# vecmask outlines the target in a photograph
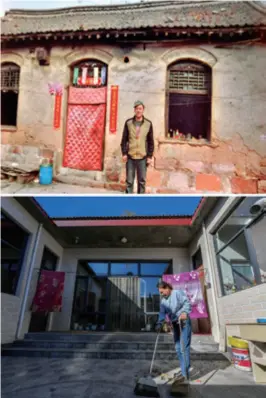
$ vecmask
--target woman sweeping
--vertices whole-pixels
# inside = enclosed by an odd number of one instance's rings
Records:
[[[162,299],[161,300],[159,317],[156,326],[156,331],[159,332],[162,328],[163,323],[167,314],[171,322],[173,327],[175,347],[180,364],[182,375],[180,379],[180,384],[189,377],[190,363],[190,350],[192,330],[191,327],[191,321],[189,315],[191,311],[191,305],[185,292],[181,290],[173,290],[173,287],[168,283],[164,282],[160,282],[157,286]],[[184,359],[180,339],[180,324],[181,326],[181,336],[184,345],[185,361]]]

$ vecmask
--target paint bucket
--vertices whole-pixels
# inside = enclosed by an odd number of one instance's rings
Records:
[[[39,183],[42,185],[48,185],[52,184],[53,178],[53,166],[51,163],[44,160],[40,166],[39,173]]]
[[[232,361],[237,369],[250,372],[251,370],[252,372],[252,365],[249,351],[248,342],[244,340],[234,337],[230,337],[229,336],[228,341],[232,348]]]

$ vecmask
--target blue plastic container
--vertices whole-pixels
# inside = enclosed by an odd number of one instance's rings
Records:
[[[40,166],[39,175],[39,183],[42,185],[48,185],[52,184],[53,178],[53,165],[42,165]]]
[[[262,324],[266,324],[266,318],[258,318],[257,321],[257,323]]]

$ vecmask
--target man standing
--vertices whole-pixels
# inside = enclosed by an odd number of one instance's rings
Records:
[[[143,116],[145,107],[142,101],[136,101],[134,104],[135,117],[127,120],[125,124],[121,144],[123,162],[126,163],[126,193],[130,194],[133,193],[133,189],[136,171],[137,171],[138,190],[138,194],[142,194],[145,193],[147,166],[151,163],[153,155],[154,149],[153,127],[151,122]]]

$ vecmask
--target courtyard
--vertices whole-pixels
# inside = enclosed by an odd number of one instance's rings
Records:
[[[2,398],[84,398],[98,398],[113,397],[134,398],[133,389],[138,378],[149,371],[150,362],[145,360],[108,360],[75,358],[71,359],[53,358],[22,358],[2,357]],[[215,361],[197,361],[197,368],[192,370],[191,397],[206,397],[211,398],[218,397],[256,397],[260,398],[265,397],[266,387],[255,384],[251,373],[243,372],[232,367],[229,363],[225,369],[221,369],[220,363]],[[178,367],[178,361],[164,361],[155,361],[155,368],[158,374],[168,372]],[[159,376],[155,379],[158,384],[161,398],[166,398],[170,396],[170,384]]]

